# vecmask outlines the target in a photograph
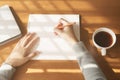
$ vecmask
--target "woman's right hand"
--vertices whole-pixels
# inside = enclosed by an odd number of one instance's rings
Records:
[[[74,26],[75,22],[69,22],[66,20],[62,18],[61,18],[59,23],[58,24],[54,29],[55,33],[57,33],[57,35],[58,35],[67,41],[71,44],[74,44],[78,42],[78,41],[75,35],[73,29],[73,24]]]

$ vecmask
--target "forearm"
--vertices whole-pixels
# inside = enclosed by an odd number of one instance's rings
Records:
[[[99,66],[97,64],[95,60],[90,54],[90,53],[86,48],[82,42],[78,42],[80,43],[75,44],[73,47],[78,55],[78,59],[77,57],[78,61],[78,62],[84,76],[85,80],[107,80],[104,74],[101,70]]]
[[[0,68],[0,80],[11,80],[11,78],[15,71],[15,68],[14,68],[10,65],[3,63]]]

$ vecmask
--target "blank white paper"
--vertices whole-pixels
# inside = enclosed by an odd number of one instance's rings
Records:
[[[79,21],[80,23],[79,16],[78,14],[30,14],[29,16],[28,27],[29,32],[35,32],[39,35],[40,39],[40,43],[37,49],[38,50],[41,52],[40,55],[39,55],[32,59],[39,60],[76,60],[76,56],[75,52],[72,48],[69,43],[68,43],[63,39],[58,36],[57,37],[54,33],[54,28],[58,23],[60,18],[63,18],[69,21],[70,22],[76,22],[76,24],[74,26],[74,31],[78,39],[80,40],[80,28]]]

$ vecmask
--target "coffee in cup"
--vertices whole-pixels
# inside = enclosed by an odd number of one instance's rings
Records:
[[[98,29],[94,32],[92,37],[93,43],[96,47],[101,49],[101,52],[104,57],[106,54],[106,49],[108,49],[112,47],[115,43],[116,42],[116,38],[115,34],[111,29],[107,28],[100,28]]]

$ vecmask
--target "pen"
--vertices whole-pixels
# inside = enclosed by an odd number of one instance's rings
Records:
[[[62,28],[66,27],[70,27],[75,24],[77,23],[75,22],[70,22],[63,18],[60,18],[60,21]],[[63,24],[64,24],[64,25],[63,26]]]

